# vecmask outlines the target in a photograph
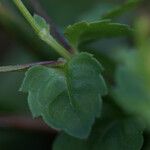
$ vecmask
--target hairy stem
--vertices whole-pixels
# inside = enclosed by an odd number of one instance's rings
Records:
[[[52,36],[58,40],[59,43],[60,41],[60,45],[61,43],[64,47],[65,48],[71,53],[73,54],[75,51],[67,41],[64,36],[62,33],[61,35],[61,33],[56,25],[51,18],[42,7],[38,0],[30,0],[30,2],[35,12],[46,19],[46,21],[50,24],[51,28],[51,32]]]
[[[29,68],[37,65],[41,65],[53,67],[58,67],[64,65],[65,62],[63,61],[45,61],[43,62],[38,62],[29,64],[25,64],[12,66],[1,66],[0,68],[0,72],[12,72],[16,71],[25,70]]]

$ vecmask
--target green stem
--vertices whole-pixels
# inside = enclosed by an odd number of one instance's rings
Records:
[[[38,33],[40,32],[40,29],[36,22],[32,16],[24,5],[21,0],[13,0],[13,1],[23,15],[30,24],[37,34]]]
[[[13,0],[14,4],[15,4],[26,19],[30,24],[36,33],[39,37],[39,38],[45,42],[50,46],[58,53],[63,57],[68,60],[71,58],[70,53],[62,46],[49,34],[51,33],[47,33],[44,29],[41,29],[30,13],[22,2],[21,0]]]

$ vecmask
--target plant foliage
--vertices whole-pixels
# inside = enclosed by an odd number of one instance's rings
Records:
[[[5,72],[25,70],[26,69],[25,77],[21,86],[20,91],[28,93],[28,104],[34,118],[41,117],[46,124],[50,127],[52,127],[60,133],[56,139],[53,146],[53,150],[141,150],[144,143],[144,139],[143,132],[150,128],[150,75],[150,71],[149,67],[150,61],[149,27],[150,23],[143,19],[138,22],[136,28],[133,28],[128,25],[114,22],[112,19],[121,15],[136,6],[139,2],[139,0],[130,0],[118,7],[105,13],[100,20],[93,22],[88,22],[82,21],[66,27],[63,42],[56,39],[53,35],[52,28],[45,19],[37,15],[32,16],[24,5],[21,0],[13,0],[14,3],[31,26],[38,38],[53,49],[58,54],[62,57],[56,61],[48,61],[24,65],[8,66],[4,66],[0,67],[0,72]],[[131,49],[127,48],[118,52],[114,52],[115,56],[111,57],[107,52],[105,61],[110,67],[112,65],[109,63],[114,61],[114,69],[109,76],[106,75],[109,68],[104,68],[102,56],[96,59],[94,55],[86,52],[79,52],[79,46],[81,45],[106,39],[120,38],[121,37],[133,39],[134,35],[136,40],[136,47]],[[62,43],[67,41],[69,46],[68,50]],[[108,59],[112,61],[107,62]]]
[[[68,134],[78,137],[82,138],[86,138],[90,131],[91,127],[94,122],[95,118],[100,116],[102,105],[102,100],[101,96],[106,94],[107,92],[106,86],[103,78],[101,75],[102,66],[89,54],[85,53],[80,53],[72,58],[62,69],[56,69],[48,68],[41,66],[33,67],[27,71],[21,90],[29,93],[28,100],[30,107],[34,117],[42,116],[45,121],[46,122],[56,128],[64,129]]]

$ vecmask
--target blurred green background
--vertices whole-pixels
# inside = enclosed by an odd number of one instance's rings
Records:
[[[55,53],[46,45],[36,37],[29,25],[21,15],[13,4],[11,0],[0,0],[0,65],[20,64],[27,63],[35,62],[45,60],[56,60],[59,56]],[[47,14],[53,21],[57,26],[59,30],[62,34],[65,27],[76,22],[85,20],[86,21],[93,21],[100,20],[101,16],[106,12],[110,10],[124,2],[123,0],[56,0],[34,0],[35,4],[29,3],[33,0],[22,0],[33,14],[35,12],[36,2],[38,1],[43,9]],[[0,73],[0,116],[27,116],[31,117],[28,107],[27,102],[27,95],[22,93],[18,92],[21,82],[24,76],[24,72],[17,73]],[[50,149],[52,141],[51,140],[51,135],[34,132],[30,132],[14,129],[6,128],[2,126],[0,120],[0,150],[7,150],[11,149],[20,150],[33,149],[42,150],[46,150]],[[114,71],[115,67],[115,64],[112,58],[116,51],[121,47],[127,47],[132,46],[133,42],[132,39],[124,38],[115,38],[111,39],[104,39],[100,41],[96,41],[92,43],[83,45],[80,48],[81,50],[88,51],[94,54],[97,59],[101,61],[106,70],[104,73],[107,78],[111,81],[111,75]],[[138,8],[128,12],[118,18],[114,18],[114,22],[126,23],[132,26],[137,17],[137,13],[139,15],[147,13],[149,2],[148,0],[144,0]]]

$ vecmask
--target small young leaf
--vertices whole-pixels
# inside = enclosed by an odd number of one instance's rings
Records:
[[[64,133],[59,136],[58,137],[55,142],[53,148],[53,150],[99,150],[140,150],[143,144],[143,138],[142,134],[143,132],[143,128],[139,125],[138,125],[136,121],[130,119],[126,119],[124,120],[117,121],[110,123],[109,124],[109,125],[104,124],[101,120],[99,124],[98,124],[96,128],[94,128],[92,133],[90,137],[86,140],[80,140],[69,136],[65,134]]]
[[[129,26],[122,24],[116,23],[112,23],[108,20],[104,20],[102,21],[89,23],[87,22],[83,22],[77,23],[73,25],[68,26],[65,31],[65,35],[66,37],[72,45],[72,46],[77,48],[78,46],[79,45],[85,42],[90,42],[88,41],[96,40],[104,38],[110,38],[122,36],[127,36],[131,35],[132,31]]]
[[[34,16],[33,16],[36,22],[42,31],[43,28],[44,29],[48,32],[50,32],[50,27],[48,23],[47,25],[47,23],[44,18],[43,18],[40,16],[35,14]]]
[[[99,117],[101,112],[102,102],[101,96],[107,94],[107,89],[105,83],[101,74],[102,67],[90,54],[86,53],[82,53],[75,56],[68,62],[64,68],[60,70],[56,69],[39,66],[31,68],[27,71],[26,76],[22,85],[21,90],[29,93],[28,100],[30,108],[34,117],[42,116],[45,122],[50,125],[56,128],[60,128],[69,134],[81,138],[85,138],[88,136],[92,126],[96,117]]]

